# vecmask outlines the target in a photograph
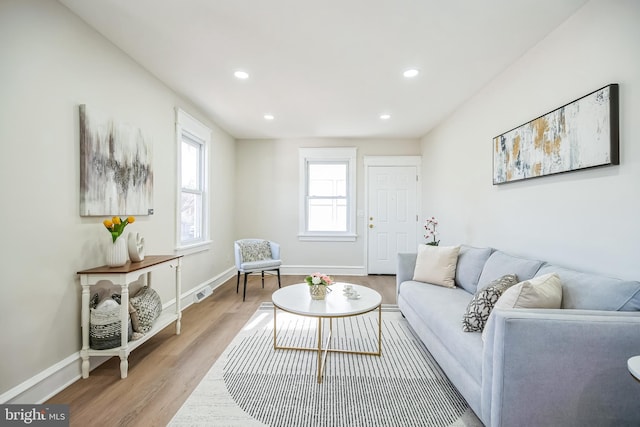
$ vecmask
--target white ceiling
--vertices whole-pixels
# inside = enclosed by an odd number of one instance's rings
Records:
[[[220,126],[236,138],[348,137],[385,138],[416,138],[422,136],[581,7],[586,0],[78,0],[58,0],[174,90],[190,100]],[[405,79],[401,73],[412,66],[422,71],[415,79]],[[238,80],[232,75],[239,68],[251,74],[248,80]],[[379,120],[381,113],[391,114],[390,120]],[[273,113],[275,120],[267,121],[262,116]]]

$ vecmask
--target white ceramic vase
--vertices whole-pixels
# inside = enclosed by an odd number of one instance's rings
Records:
[[[110,267],[118,267],[122,266],[126,264],[128,260],[128,252],[127,243],[124,237],[121,236],[117,238],[115,242],[110,243],[107,248],[106,255],[106,264]]]

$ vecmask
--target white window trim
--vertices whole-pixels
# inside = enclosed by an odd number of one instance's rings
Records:
[[[209,171],[209,153],[211,141],[211,129],[180,108],[176,108],[176,130],[177,172],[176,223],[175,235],[176,247],[176,252],[182,254],[188,254],[203,251],[208,249],[211,242],[209,222],[210,215],[208,183]],[[196,241],[185,243],[181,243],[181,215],[180,204],[182,189],[181,185],[182,167],[181,151],[182,137],[185,134],[191,138],[203,143],[202,186],[203,197],[202,201],[203,211],[203,222],[202,239]]]
[[[356,225],[356,177],[357,147],[342,147],[338,148],[299,148],[299,228],[298,239],[301,241],[320,241],[343,242],[351,242],[357,240]],[[347,232],[337,232],[333,231],[325,232],[313,232],[307,231],[307,205],[306,201],[307,181],[307,165],[309,161],[313,162],[332,161],[344,161],[348,163],[347,204],[348,213],[347,218]]]

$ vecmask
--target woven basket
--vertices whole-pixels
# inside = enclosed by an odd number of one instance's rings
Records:
[[[120,306],[105,310],[100,310],[92,308],[90,311],[90,318],[89,341],[91,348],[100,350],[118,347],[121,345],[121,331]],[[128,340],[131,339],[133,331],[130,319],[128,325]]]

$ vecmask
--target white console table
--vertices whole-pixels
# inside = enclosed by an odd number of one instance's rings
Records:
[[[86,379],[89,375],[89,357],[94,356],[119,356],[121,360],[120,365],[121,378],[127,378],[129,353],[174,321],[176,322],[176,334],[180,334],[181,324],[181,308],[180,304],[181,286],[181,256],[154,255],[145,257],[143,261],[137,262],[129,262],[121,267],[113,267],[103,266],[81,271],[77,273],[80,277],[82,292],[81,324],[82,330],[82,347],[80,354],[82,361],[82,377]],[[146,274],[146,285],[151,287],[151,272],[171,266],[175,269],[175,311],[167,313],[163,312],[153,325],[152,329],[141,338],[134,341],[128,341],[129,303],[129,284],[139,279],[141,275]],[[121,286],[121,345],[115,348],[101,350],[91,349],[89,345],[90,297],[90,287],[105,280]]]

